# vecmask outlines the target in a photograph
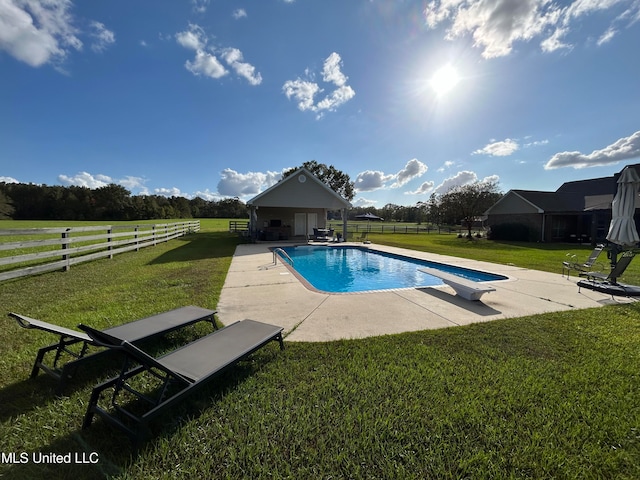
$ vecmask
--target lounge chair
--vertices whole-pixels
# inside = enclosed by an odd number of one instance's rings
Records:
[[[623,254],[609,274],[594,272],[586,272],[580,275],[587,277],[587,280],[581,280],[577,282],[579,289],[579,293],[581,288],[585,288],[614,296],[635,297],[640,297],[640,286],[630,285],[618,282],[617,279],[621,276],[628,266],[636,254],[630,251]]]
[[[87,355],[89,345],[96,345],[92,338],[84,332],[73,330],[15,313],[9,313],[9,317],[15,318],[21,327],[29,329],[37,329],[59,335],[59,342],[41,348],[38,352],[31,374],[31,378],[37,377],[40,369],[57,380],[56,395],[62,395],[66,383],[82,363],[108,351],[104,350]],[[104,330],[103,332],[113,335],[133,343],[145,340],[203,321],[210,321],[215,329],[215,311],[194,306],[187,306]],[[45,364],[45,357],[48,352],[55,352],[52,365]],[[75,359],[60,366],[64,353]],[[80,344],[78,351],[70,350],[69,346]]]
[[[576,256],[571,254],[571,260],[563,261],[562,275],[564,275],[565,269],[567,272],[567,276],[570,277],[570,271],[574,270],[578,272],[600,271],[604,270],[604,265],[596,261],[604,248],[604,245],[598,244],[593,250],[586,261],[583,263],[575,262]]]
[[[369,243],[370,243],[368,239],[368,232],[366,231],[362,231],[359,237],[354,236],[354,240],[358,242]]]
[[[594,282],[604,282],[614,284],[616,284],[617,279],[622,275],[633,259],[635,255],[631,250],[623,253],[621,257],[617,262],[615,266],[608,274],[601,272],[597,272],[593,271],[580,273],[579,275],[583,277],[587,277],[587,280]]]
[[[283,328],[251,320],[244,320],[230,325],[186,345],[157,359],[147,354],[129,342],[83,325],[79,325],[97,344],[125,353],[125,363],[119,376],[108,380],[98,385],[93,389],[83,424],[83,429],[90,428],[95,413],[128,435],[136,448],[149,434],[148,424],[151,420],[225,370],[272,341],[278,341],[281,349],[285,349],[282,334]],[[147,373],[144,379],[155,379],[156,387],[152,392],[136,390],[133,385],[137,383],[135,377]],[[102,393],[112,389],[112,394],[105,396],[105,404],[108,400],[111,404],[105,408],[100,405]],[[132,402],[121,404],[129,398]]]

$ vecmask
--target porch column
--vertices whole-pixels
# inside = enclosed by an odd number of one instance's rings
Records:
[[[347,208],[343,208],[342,210],[343,228],[343,234],[342,232],[343,241],[347,241]]]

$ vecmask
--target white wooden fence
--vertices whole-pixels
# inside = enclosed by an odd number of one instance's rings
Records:
[[[160,224],[119,225],[115,226],[107,225],[95,226],[23,229],[0,229],[0,281],[61,269],[68,270],[72,265],[105,257],[111,258],[116,254],[151,246],[200,230],[200,221]]]

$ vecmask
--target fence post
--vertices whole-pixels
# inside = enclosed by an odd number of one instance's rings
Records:
[[[137,224],[134,229],[134,237],[136,245],[136,252],[140,251],[139,250],[139,244],[138,235],[139,227]]]
[[[152,233],[153,245],[156,246],[157,244],[157,239],[156,226],[154,223],[152,226]]]
[[[70,234],[69,233],[71,229],[72,228],[67,228],[67,230],[63,232],[62,232],[61,236],[62,240],[62,249],[63,251],[68,249],[68,239]],[[63,268],[64,271],[68,271],[70,268],[69,259],[69,255],[63,253],[62,258],[62,260],[67,262],[65,266]]]
[[[112,251],[113,247],[111,246],[112,238],[112,232],[113,230],[111,226],[107,231],[107,241],[109,245],[108,245],[107,249],[110,253]],[[111,259],[113,258],[113,254],[109,254],[107,258]]]

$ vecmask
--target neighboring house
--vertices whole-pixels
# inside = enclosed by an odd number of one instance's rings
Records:
[[[342,236],[346,238],[347,212],[351,204],[305,168],[300,168],[296,172],[277,183],[248,201],[247,205],[250,209],[250,220],[249,229],[251,237],[256,240],[275,241],[279,240],[304,239],[313,234],[313,228],[326,228],[327,214],[329,210],[340,210],[342,214],[343,224]]]
[[[582,241],[594,243],[605,240],[611,218],[611,204],[617,189],[617,182],[620,172],[613,176],[565,183],[554,192],[523,190],[510,190],[486,212],[488,227],[503,224],[518,224],[527,226],[535,240],[551,242],[566,241]],[[640,164],[631,166],[640,173]]]

